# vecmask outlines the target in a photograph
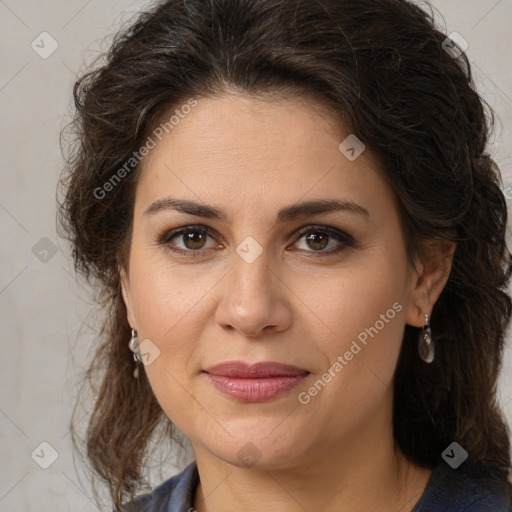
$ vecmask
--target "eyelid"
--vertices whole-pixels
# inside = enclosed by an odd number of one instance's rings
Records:
[[[340,229],[326,225],[310,224],[303,227],[296,231],[294,235],[295,241],[303,236],[304,234],[315,231],[319,232],[323,232],[335,238],[339,239],[348,245],[355,245],[355,240],[351,235]]]

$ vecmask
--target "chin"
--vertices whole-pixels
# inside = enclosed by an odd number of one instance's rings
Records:
[[[284,445],[276,446],[276,441],[265,438],[258,439],[253,436],[247,436],[247,440],[232,440],[227,446],[211,448],[210,452],[223,461],[236,467],[266,471],[282,469],[289,467],[297,463],[297,459],[300,455],[297,449],[298,443],[291,439]]]

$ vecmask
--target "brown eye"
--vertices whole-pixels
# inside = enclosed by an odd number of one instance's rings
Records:
[[[354,247],[355,241],[352,236],[337,229],[326,226],[322,226],[314,227],[310,226],[298,232],[297,238],[294,244],[299,251],[313,253],[319,253],[318,256],[327,256],[341,251],[348,247]]]
[[[208,235],[202,232],[194,231],[195,232],[190,232],[176,236],[181,236],[183,243],[187,249],[195,250],[204,248],[205,242]]]
[[[166,232],[158,238],[158,244],[165,246],[177,253],[193,256],[198,255],[207,250],[218,247],[218,244],[215,243],[215,238],[212,232],[205,227],[199,227],[190,226]],[[209,237],[211,240],[210,247],[207,246]]]
[[[306,243],[311,249],[318,250],[324,249],[328,245],[329,239],[329,235],[319,232],[315,232],[317,233],[312,233],[305,236]]]

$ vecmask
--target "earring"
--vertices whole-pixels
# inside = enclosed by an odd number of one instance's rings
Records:
[[[132,351],[134,360],[136,365],[135,369],[133,373],[133,377],[137,379],[139,375],[139,367],[137,363],[142,361],[138,340],[138,335],[136,330],[132,329],[132,334],[131,338],[129,342],[129,349]]]
[[[434,359],[435,352],[434,347],[434,342],[432,338],[430,323],[430,318],[425,312],[426,322],[419,340],[418,347],[419,354],[422,360],[426,363],[431,363]]]

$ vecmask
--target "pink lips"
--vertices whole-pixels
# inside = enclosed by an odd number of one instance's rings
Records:
[[[308,371],[294,366],[273,362],[261,362],[250,365],[240,361],[231,361],[217,365],[205,370],[210,382],[221,392],[243,402],[261,402],[276,398],[286,393],[299,384],[309,373]]]

